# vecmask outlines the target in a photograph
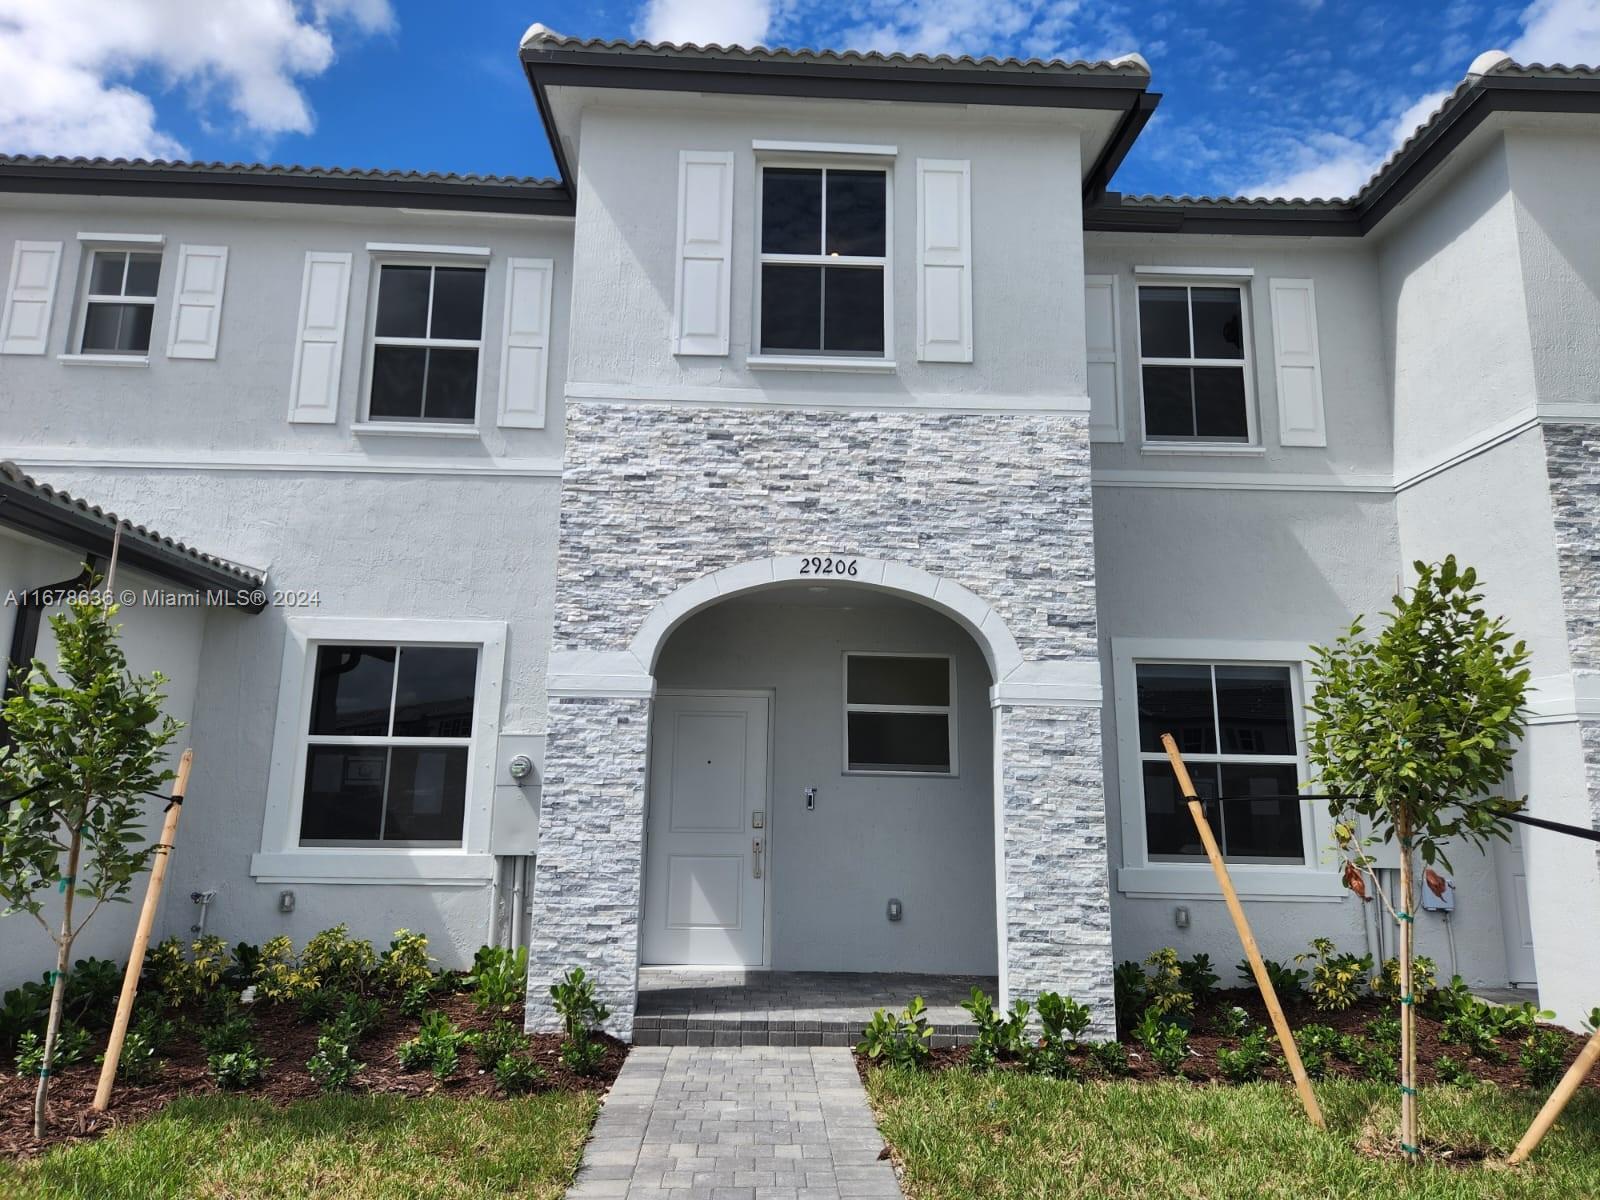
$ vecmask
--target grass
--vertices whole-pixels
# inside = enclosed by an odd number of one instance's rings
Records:
[[[916,1200],[953,1200],[958,1197],[1147,1200],[1154,1198],[1276,1197],[1325,1200],[1378,1196],[1448,1200],[1557,1200],[1600,1197],[1600,1095],[1585,1089],[1526,1166],[1510,1171],[1473,1164],[1408,1166],[1358,1153],[1357,1142],[1390,1140],[1399,1126],[1395,1087],[1338,1080],[1317,1086],[1330,1129],[1323,1134],[1308,1126],[1291,1089],[1273,1084],[1226,1087],[1116,1082],[1079,1084],[1009,1073],[982,1075],[958,1069],[932,1073],[886,1069],[873,1072],[867,1086],[885,1137],[906,1169],[905,1191]],[[1421,1099],[1424,1137],[1504,1157],[1519,1138],[1544,1097],[1481,1086],[1427,1088]]]
[[[509,1195],[539,1199],[560,1197],[571,1179],[598,1106],[590,1093],[551,1092],[514,1100],[387,1096],[330,1096],[278,1106],[259,1098],[211,1097],[178,1100],[150,1120],[114,1131],[101,1140],[58,1147],[37,1160],[0,1163],[0,1194],[11,1200],[111,1200],[124,1197],[249,1198],[425,1198],[441,1200]]]

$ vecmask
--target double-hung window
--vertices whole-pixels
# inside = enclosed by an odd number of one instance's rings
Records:
[[[475,646],[340,644],[316,645],[305,751],[298,843],[302,846],[371,846],[456,847],[462,845],[480,649]]]
[[[79,352],[85,355],[147,355],[149,351],[162,255],[159,251],[141,251],[118,249],[97,249],[92,253],[82,322]]]
[[[762,355],[885,358],[891,284],[888,278],[889,173],[882,167],[771,165],[761,167],[759,267],[759,351]]]
[[[954,663],[949,656],[849,653],[845,659],[845,770],[852,773],[953,775],[956,767],[954,729]]]
[[[1247,354],[1248,334],[1245,294],[1241,285],[1165,283],[1138,286],[1140,364],[1145,436],[1148,440],[1249,444],[1252,434]]]
[[[483,332],[485,268],[478,266],[384,263],[379,267],[368,414],[370,420],[472,423],[476,417]]]
[[[1304,802],[1296,798],[1302,771],[1295,711],[1293,667],[1280,665],[1173,662],[1140,662],[1135,665],[1139,746],[1147,857],[1150,862],[1203,861],[1204,851],[1160,740],[1161,733],[1173,734],[1225,857],[1236,863],[1303,864],[1306,853],[1302,819]]]

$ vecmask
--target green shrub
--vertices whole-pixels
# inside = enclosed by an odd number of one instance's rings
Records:
[[[1530,1087],[1540,1090],[1550,1089],[1564,1072],[1567,1044],[1567,1035],[1555,1030],[1543,1029],[1530,1034],[1525,1041],[1519,1057],[1519,1064]]]
[[[1115,967],[1113,976],[1116,1018],[1119,1029],[1125,1033],[1131,1030],[1148,1004],[1147,978],[1141,964],[1132,960],[1125,960]]]
[[[497,1089],[509,1095],[519,1095],[533,1090],[546,1079],[544,1070],[529,1054],[518,1052],[502,1056],[494,1066],[493,1073]]]
[[[1321,1011],[1344,1011],[1354,1006],[1366,989],[1368,976],[1372,969],[1371,955],[1339,954],[1332,939],[1318,937],[1311,942],[1311,952],[1295,955],[1295,963],[1314,962],[1309,990],[1315,1005]]]
[[[404,991],[399,1003],[399,1008],[403,1015],[419,1019],[437,993],[436,980],[414,983]]]
[[[404,995],[414,986],[431,984],[433,979],[433,961],[429,955],[426,935],[402,929],[396,931],[388,949],[379,956],[376,972],[377,983],[387,994]]]
[[[1091,1024],[1092,1015],[1088,1007],[1055,992],[1045,991],[1037,997],[1037,1007],[1041,1022],[1041,1035],[1036,1044],[1030,1047],[1027,1057],[1029,1069],[1035,1073],[1065,1079],[1076,1073],[1069,1054],[1080,1045],[1080,1040]]]
[[[1280,1001],[1290,1002],[1303,994],[1307,971],[1294,969],[1272,959],[1263,959],[1263,965],[1268,978]],[[1237,966],[1237,971],[1241,979],[1251,986],[1255,986],[1255,977],[1249,961],[1245,958]]]
[[[505,1012],[522,1007],[526,996],[528,951],[526,947],[510,948],[483,946],[476,952],[472,971],[466,980],[472,991],[475,1006],[482,1012]]]
[[[356,1075],[365,1068],[366,1064],[356,1060],[352,1043],[336,1033],[324,1032],[318,1036],[316,1053],[306,1064],[308,1071],[324,1092],[347,1090],[352,1084]]]
[[[126,1034],[116,1068],[116,1077],[121,1083],[138,1086],[152,1083],[158,1077],[162,1063],[158,1055],[158,1047],[144,1031],[133,1027]],[[105,1058],[103,1054],[97,1057],[96,1061],[103,1064]]]
[[[561,1059],[568,1069],[580,1075],[590,1075],[598,1070],[605,1057],[605,1045],[593,1038],[594,1031],[610,1016],[610,1011],[596,996],[594,984],[581,968],[573,968],[559,981],[550,987],[553,1006],[563,1022],[564,1040],[561,1049]]]
[[[233,946],[229,952],[229,962],[222,972],[222,983],[237,993],[253,983],[261,960],[262,948],[258,945],[241,941]]]
[[[220,1087],[229,1090],[240,1090],[256,1086],[260,1083],[272,1061],[258,1054],[254,1046],[247,1043],[236,1050],[209,1054],[207,1060],[208,1069]]]
[[[370,941],[350,938],[346,924],[341,924],[318,933],[308,941],[300,957],[300,969],[316,979],[316,985],[351,993],[364,994],[376,969],[377,959]]]
[[[855,1050],[875,1061],[882,1061],[896,1067],[917,1067],[922,1065],[931,1054],[932,1027],[926,1018],[924,1001],[918,996],[897,1016],[885,1009],[876,1010]]]
[[[1169,1020],[1152,1004],[1144,1013],[1134,1035],[1158,1065],[1170,1074],[1178,1074],[1189,1055],[1188,1032],[1181,1025]]]
[[[51,1068],[52,1075],[83,1060],[87,1054],[90,1038],[87,1031],[78,1026],[63,1022],[58,1029]],[[19,1077],[37,1077],[43,1064],[44,1040],[42,1034],[27,1030],[18,1040],[15,1061],[16,1072]]]
[[[1392,1079],[1398,1071],[1398,1040],[1393,1051],[1386,1045],[1350,1037],[1341,1055],[1357,1067],[1366,1078],[1375,1082],[1384,1082]],[[1398,1036],[1398,1020],[1394,1022]]]
[[[1161,1017],[1174,1019],[1186,1018],[1194,1012],[1195,998],[1186,985],[1184,971],[1175,949],[1166,947],[1153,952],[1144,962],[1151,971],[1146,983],[1147,1009],[1154,1008]]]
[[[1126,1048],[1118,1041],[1113,1039],[1092,1044],[1089,1049],[1089,1059],[1098,1070],[1109,1076],[1126,1076],[1130,1070]]]
[[[51,989],[42,983],[27,982],[6,991],[0,998],[0,1054],[9,1057],[15,1053],[19,1040],[24,1033],[31,1032],[42,1036],[47,1023]]]
[[[251,1046],[254,1032],[254,1022],[247,1012],[235,1011],[204,1027],[200,1031],[198,1039],[202,1048],[211,1056],[238,1052]]]
[[[1179,969],[1183,985],[1191,995],[1195,1005],[1203,1005],[1211,999],[1220,983],[1220,979],[1213,969],[1209,956],[1203,953],[1198,953],[1191,958],[1180,962]]]
[[[261,947],[253,981],[257,1001],[270,1004],[297,1003],[320,985],[314,974],[301,968],[294,957],[292,940],[284,934],[271,939]]]
[[[1295,1042],[1307,1075],[1310,1079],[1319,1080],[1326,1078],[1333,1058],[1342,1046],[1342,1035],[1330,1027],[1319,1024],[1307,1024],[1294,1032]]]
[[[113,960],[90,957],[76,962],[66,980],[64,999],[64,1017],[88,1029],[108,1029],[112,1023],[124,976],[124,969]]]
[[[968,1061],[974,1069],[988,1069],[1003,1059],[1017,1059],[1024,1053],[1027,1034],[1027,1020],[1030,1009],[1029,1003],[1021,998],[1015,999],[1009,1014],[1002,1015],[991,998],[979,988],[973,987],[970,999],[962,1003],[978,1030]]]
[[[1382,963],[1378,973],[1371,979],[1371,989],[1375,995],[1387,1000],[1398,1002],[1400,995],[1400,971],[1398,958],[1392,957]],[[1437,978],[1435,961],[1426,956],[1416,956],[1413,960],[1412,974],[1413,994],[1419,1004],[1425,1002],[1435,988]]]
[[[155,987],[173,1007],[201,1002],[221,988],[224,973],[229,964],[229,951],[223,939],[214,935],[207,935],[190,942],[187,948],[176,937],[165,939],[148,953],[145,969]]]
[[[503,1059],[526,1050],[528,1045],[527,1039],[520,1029],[511,1022],[503,1019],[494,1021],[488,1029],[469,1036],[469,1041],[482,1070],[493,1072]]]
[[[1224,1077],[1235,1084],[1260,1080],[1274,1057],[1268,1048],[1266,1032],[1258,1029],[1243,1037],[1237,1049],[1219,1048],[1217,1052],[1218,1067]]]
[[[1600,1005],[1592,1009],[1583,1023],[1584,1029],[1591,1035],[1600,1030]]]
[[[1476,1083],[1476,1078],[1465,1063],[1459,1063],[1450,1056],[1441,1054],[1435,1062],[1435,1071],[1439,1082],[1450,1085],[1463,1086],[1470,1086]]]
[[[1216,1032],[1220,1037],[1240,1038],[1250,1029],[1251,1021],[1246,1009],[1236,1006],[1231,1006],[1216,1013],[1213,1024]]]
[[[455,1072],[459,1063],[460,1049],[468,1036],[445,1014],[437,1009],[424,1014],[417,1036],[399,1046],[398,1055],[402,1067],[407,1070],[429,1069],[437,1079],[445,1079]]]

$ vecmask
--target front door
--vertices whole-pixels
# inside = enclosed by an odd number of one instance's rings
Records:
[[[1507,954],[1509,983],[1533,985],[1536,977],[1521,826],[1512,822],[1509,841],[1495,843],[1494,850],[1500,895],[1501,920]]]
[[[644,965],[759,966],[765,964],[765,923],[769,702],[764,696],[672,695],[657,696],[653,710],[646,834],[644,921],[641,955]]]

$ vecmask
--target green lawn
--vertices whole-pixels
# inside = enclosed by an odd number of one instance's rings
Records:
[[[202,1198],[338,1198],[349,1200],[515,1196],[536,1199],[560,1197],[571,1178],[598,1106],[593,1094],[556,1092],[514,1100],[348,1096],[330,1096],[280,1107],[256,1098],[218,1097],[179,1100],[150,1120],[114,1132],[99,1141],[60,1147],[38,1159],[20,1164],[0,1162],[0,1194],[11,1200]]]
[[[1290,1088],[1271,1084],[1225,1087],[1115,1082],[1078,1084],[1022,1075],[878,1070],[867,1083],[884,1135],[906,1168],[905,1191],[916,1200],[1025,1197],[1147,1200],[1174,1197],[1214,1200],[1237,1197],[1330,1200],[1412,1197],[1446,1200],[1600,1198],[1600,1096],[1586,1089],[1526,1166],[1515,1171],[1433,1165],[1416,1168],[1369,1158],[1353,1148],[1364,1136],[1393,1136],[1399,1107],[1394,1086],[1328,1081],[1316,1089],[1330,1126],[1326,1134],[1309,1127]],[[1423,1136],[1508,1154],[1536,1111],[1541,1097],[1484,1086],[1428,1088],[1423,1095]]]

